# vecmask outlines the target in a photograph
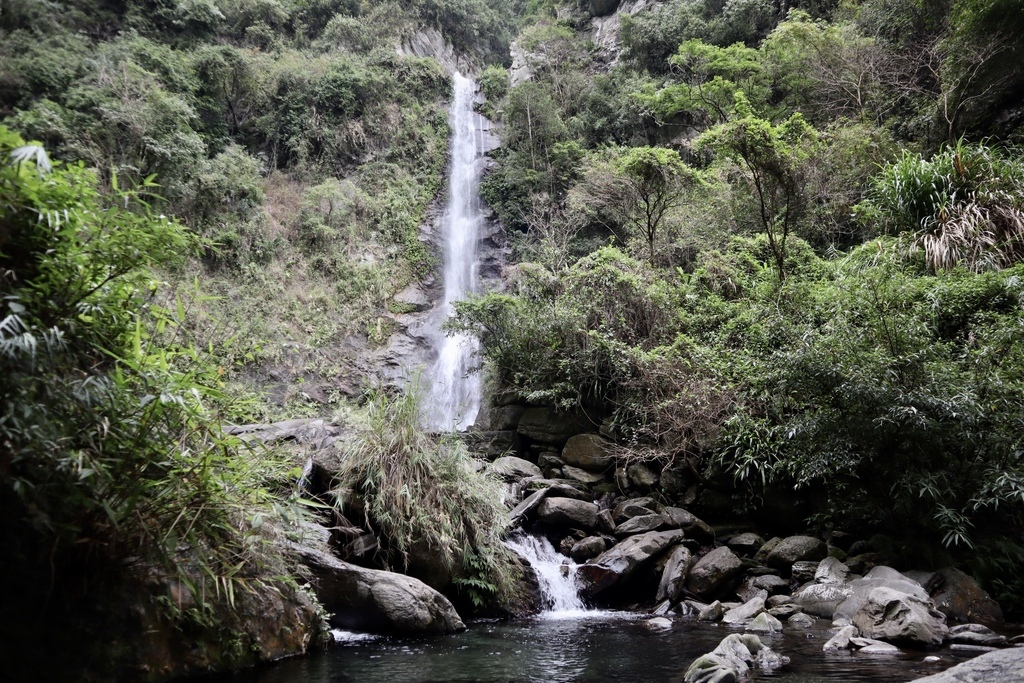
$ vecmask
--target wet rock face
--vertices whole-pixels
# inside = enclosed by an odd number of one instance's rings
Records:
[[[693,561],[693,555],[687,547],[680,545],[673,549],[664,567],[656,596],[656,602],[667,600],[677,604],[682,598],[687,576]]]
[[[673,531],[651,532],[628,537],[600,555],[591,562],[580,566],[579,573],[587,585],[587,592],[591,597],[618,584],[625,583],[637,569],[653,560],[668,548],[683,539],[682,531]]]
[[[619,4],[619,0],[590,0],[589,4],[591,15],[595,17],[601,17],[609,15],[615,11]]]
[[[927,581],[925,586],[935,603],[938,610],[947,616],[951,621],[964,622],[974,621],[991,624],[1000,624],[1003,620],[1003,614],[999,605],[969,575],[955,568],[945,568],[934,573]]]
[[[560,414],[552,408],[542,407],[530,407],[525,410],[518,423],[517,430],[523,436],[538,442],[560,446],[564,444],[573,436],[585,433],[594,427],[583,414]]]

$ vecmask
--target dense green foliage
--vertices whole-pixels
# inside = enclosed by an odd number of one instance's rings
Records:
[[[520,260],[510,291],[461,304],[454,327],[477,334],[495,375],[527,401],[585,407],[618,436],[620,458],[640,458],[673,468],[682,458],[708,483],[732,478],[738,510],[755,510],[773,489],[802,490],[814,525],[894,535],[909,555],[966,558],[977,575],[1019,610],[1021,588],[1004,574],[1020,575],[1024,552],[1018,537],[1024,521],[1021,363],[1023,158],[1019,149],[1020,70],[999,57],[1017,49],[1020,8],[1001,3],[907,2],[791,3],[785,15],[772,3],[669,0],[623,18],[620,60],[608,46],[590,46],[572,29],[588,19],[563,8],[558,22],[542,15],[520,34],[521,59],[534,76],[507,89],[502,106],[505,145],[483,192],[504,220]],[[678,163],[695,182],[668,188],[666,168]],[[993,19],[1005,11],[1005,32]]]
[[[269,491],[284,481],[290,468],[270,457],[262,461],[239,454],[239,442],[220,433],[221,409],[228,402],[220,390],[216,368],[202,353],[176,342],[174,329],[186,320],[183,307],[162,308],[153,297],[160,286],[151,269],[179,262],[199,243],[181,224],[153,213],[146,201],[154,186],[148,181],[133,189],[120,189],[114,176],[107,196],[98,192],[95,174],[82,165],[51,162],[43,149],[0,127],[0,273],[4,306],[0,323],[0,505],[4,509],[5,579],[25,585],[27,599],[38,598],[19,573],[37,571],[41,550],[48,557],[49,585],[123,575],[141,583],[146,576],[187,587],[198,606],[189,613],[172,615],[201,621],[219,602],[234,603],[236,592],[288,580],[292,564],[272,539],[300,516],[297,508]]]
[[[38,604],[67,602],[71,617],[112,595],[111,613],[120,613],[123,586],[151,592],[169,621],[221,668],[254,656],[261,647],[245,639],[246,604],[232,615],[238,591],[272,591],[293,600],[299,574],[282,541],[305,513],[293,489],[298,472],[284,453],[254,447],[223,432],[221,425],[319,413],[337,408],[342,391],[308,392],[307,381],[348,379],[358,392],[364,379],[348,363],[351,346],[384,344],[390,334],[392,295],[431,272],[437,261],[419,233],[443,184],[451,78],[435,59],[414,56],[416,34],[442,37],[466,63],[505,62],[513,24],[512,5],[474,0],[400,0],[392,3],[339,0],[17,0],[0,6],[0,123],[39,143],[28,146],[0,127],[0,499],[5,581],[25,588],[10,613],[26,615]],[[498,498],[490,496],[463,531],[463,517],[449,519],[442,547],[454,553],[470,594],[507,590],[501,555],[493,550]],[[464,452],[454,452],[427,475],[452,474],[445,496],[484,485],[463,472]],[[4,627],[7,646],[45,639],[29,628],[12,635]],[[50,166],[44,149],[69,164]]]
[[[706,482],[732,481],[737,510],[754,510],[775,487],[805,491],[812,525],[886,533],[910,555],[964,559],[1010,609],[1020,609],[1024,516],[1024,289],[1024,158],[1021,154],[1022,8],[1011,0],[664,1],[622,18],[618,47],[590,43],[586,6],[471,0],[15,0],[0,11],[0,119],[72,164],[50,168],[41,149],[2,133],[0,280],[4,297],[0,328],[0,495],[28,555],[47,544],[128,559],[230,590],[254,576],[287,572],[283,557],[265,549],[266,519],[297,514],[269,501],[275,468],[244,456],[218,423],[324,413],[355,380],[350,350],[388,342],[397,291],[433,272],[437,260],[419,234],[444,181],[450,77],[434,59],[413,56],[415,39],[434,29],[464,58],[479,65],[485,112],[501,120],[503,143],[481,191],[504,223],[518,262],[507,291],[462,303],[451,326],[477,335],[496,378],[529,403],[588,408],[617,439],[619,457],[670,466],[684,462]],[[496,542],[500,510],[490,483],[471,473],[462,447],[416,431],[414,398],[372,399],[340,485],[342,501],[360,500],[389,566],[411,569],[416,552],[436,552],[471,599],[506,593],[513,571]],[[518,29],[516,60],[509,69],[508,41]],[[332,388],[316,401],[306,382]],[[250,391],[273,385],[273,400]]]

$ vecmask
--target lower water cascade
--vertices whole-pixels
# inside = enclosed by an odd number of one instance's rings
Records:
[[[528,562],[536,574],[547,611],[545,615],[557,617],[571,617],[584,615],[588,610],[579,596],[580,587],[577,575],[577,565],[569,559],[557,552],[550,542],[544,537],[521,534],[510,538],[504,543]]]
[[[480,290],[478,245],[484,224],[484,208],[479,192],[489,127],[488,121],[475,111],[474,104],[477,98],[477,84],[470,79],[455,72],[453,99],[450,112],[452,133],[447,206],[441,222],[441,229],[444,246],[443,279],[443,297],[435,324],[434,343],[438,356],[427,374],[428,386],[426,408],[427,428],[464,431],[475,422],[481,401],[481,377],[475,370],[476,340],[464,335],[446,335],[439,327],[452,313],[454,303]]]

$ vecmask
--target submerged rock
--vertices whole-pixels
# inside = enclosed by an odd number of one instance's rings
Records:
[[[761,612],[746,626],[746,630],[755,633],[776,633],[783,631],[783,625],[777,618],[766,612]],[[805,615],[796,615],[799,616],[807,616]]]
[[[698,621],[711,622],[716,622],[721,620],[724,615],[724,609],[720,601],[716,600],[715,601],[705,606],[699,610],[697,617]]]
[[[850,647],[852,639],[860,635],[859,630],[854,625],[848,625],[843,627],[828,641],[823,645],[823,651],[828,652],[832,652],[846,649]]]
[[[805,613],[799,612],[792,615],[787,619],[787,623],[794,627],[803,628],[809,628],[815,624],[815,618]]]
[[[750,621],[765,610],[765,599],[766,595],[762,594],[755,597],[743,604],[729,610],[723,617],[723,622],[730,624],[743,624]]]
[[[738,681],[748,673],[753,666],[768,670],[780,667],[789,662],[788,658],[779,655],[763,644],[757,636],[749,634],[730,634],[710,653],[704,655],[693,662],[686,672],[683,679],[685,683],[722,683],[726,681]]]

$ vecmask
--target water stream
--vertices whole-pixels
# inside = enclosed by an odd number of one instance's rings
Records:
[[[545,601],[546,616],[560,618],[584,617],[588,615],[588,610],[579,596],[579,586],[577,578],[577,565],[568,558],[558,553],[546,538],[523,534],[508,539],[505,544],[526,560],[536,573],[542,595]]]
[[[475,422],[481,399],[481,377],[475,370],[476,340],[463,335],[446,336],[439,328],[440,324],[453,312],[453,303],[472,293],[479,292],[479,272],[478,245],[484,222],[483,204],[479,196],[479,186],[484,164],[485,141],[489,127],[488,121],[474,110],[477,93],[476,83],[456,72],[454,78],[454,93],[450,113],[452,131],[448,202],[442,221],[442,234],[444,242],[443,285],[443,299],[439,309],[434,336],[438,357],[428,374],[427,427],[439,430],[465,430]]]

